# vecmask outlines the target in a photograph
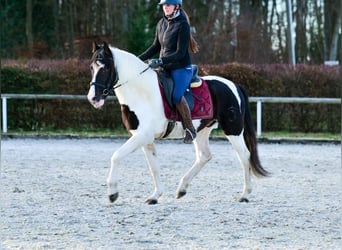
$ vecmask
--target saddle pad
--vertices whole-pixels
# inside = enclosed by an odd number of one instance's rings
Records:
[[[201,79],[202,83],[199,87],[193,88],[191,88],[191,92],[193,96],[194,103],[194,107],[191,111],[191,116],[193,120],[196,119],[211,119],[213,116],[213,108],[211,95],[207,84],[205,80]],[[171,120],[181,121],[181,119],[177,112],[170,107],[166,100],[166,98],[162,87],[160,83],[159,85],[161,94],[163,102],[165,117]]]

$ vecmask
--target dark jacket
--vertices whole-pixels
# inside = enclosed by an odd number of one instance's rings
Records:
[[[191,64],[191,59],[188,51],[190,40],[190,27],[185,16],[181,10],[180,13],[176,18],[169,20],[165,17],[161,18],[157,25],[156,33],[155,38],[153,43],[144,53],[139,56],[140,59],[144,61],[152,57],[159,52],[161,58],[163,62],[163,67],[167,70],[172,70],[176,69],[183,68]]]

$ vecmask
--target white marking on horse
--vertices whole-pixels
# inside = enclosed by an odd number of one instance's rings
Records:
[[[104,100],[102,99],[98,101],[94,100],[95,96],[96,96],[95,87],[92,83],[96,82],[96,76],[100,69],[106,66],[100,62],[100,61],[97,60],[97,61],[92,63],[91,65],[92,73],[92,79],[90,83],[90,88],[88,92],[87,97],[88,101],[97,109],[102,107],[104,104]]]

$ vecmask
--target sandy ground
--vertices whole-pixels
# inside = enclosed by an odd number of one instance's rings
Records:
[[[213,159],[193,181],[186,196],[178,200],[174,198],[179,180],[194,160],[194,148],[190,145],[185,145],[178,141],[157,141],[157,150],[162,170],[162,179],[165,186],[165,192],[158,205],[150,206],[143,203],[153,190],[152,180],[145,159],[141,150],[136,151],[118,166],[120,198],[112,206],[107,199],[105,182],[109,168],[111,154],[125,141],[117,139],[3,139],[1,144],[0,227],[1,249],[339,249],[342,244],[341,237],[341,145],[325,144],[259,144],[260,158],[265,168],[274,174],[271,178],[253,180],[254,189],[249,203],[239,203],[234,200],[242,190],[242,171],[231,145],[225,141],[211,141]]]

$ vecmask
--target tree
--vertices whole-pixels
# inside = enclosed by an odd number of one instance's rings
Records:
[[[2,45],[1,49],[2,57],[13,58],[34,56],[40,58],[66,58],[70,57],[89,58],[90,45],[93,40],[105,40],[115,46],[137,54],[141,53],[152,41],[158,19],[162,16],[162,12],[156,1],[146,0],[44,0],[0,0],[1,25],[2,29],[0,33]],[[200,47],[200,52],[192,55],[194,63],[224,63],[234,61],[248,63],[287,63],[288,56],[286,37],[287,24],[286,7],[284,0],[186,0],[183,7],[187,12],[191,21],[191,30]],[[341,0],[336,1],[324,0],[292,0],[296,41],[296,60],[300,63],[321,63],[325,60],[332,60],[341,59],[340,33],[341,25]]]
[[[295,30],[296,38],[295,36],[296,54],[296,61],[299,63],[303,63],[307,62],[308,50],[307,52],[308,47],[307,34],[306,30],[307,28],[307,22],[308,4],[308,0],[303,0],[301,1],[297,1],[297,7],[295,13],[294,12],[296,26]]]
[[[154,38],[155,32],[155,27],[150,27],[151,25],[148,20],[152,19],[150,14],[154,14],[145,2],[146,1],[136,1],[132,9],[128,13],[130,21],[126,30],[124,34],[126,41],[127,50],[137,55],[141,53],[147,49],[151,44]]]
[[[22,51],[20,50],[23,48],[27,48],[27,38],[25,32],[25,27],[26,17],[25,19],[26,11],[26,2],[18,0],[0,0],[1,26],[1,30],[0,34],[1,44],[1,54],[2,58],[13,58],[21,56]]]
[[[32,24],[32,0],[27,0],[26,3],[26,32],[27,42],[28,52],[29,50],[28,56],[31,57],[33,56],[33,41]]]
[[[338,48],[339,31],[341,28],[341,0],[339,1],[333,1],[325,0],[324,3],[324,10],[325,42],[325,60],[337,60]]]

